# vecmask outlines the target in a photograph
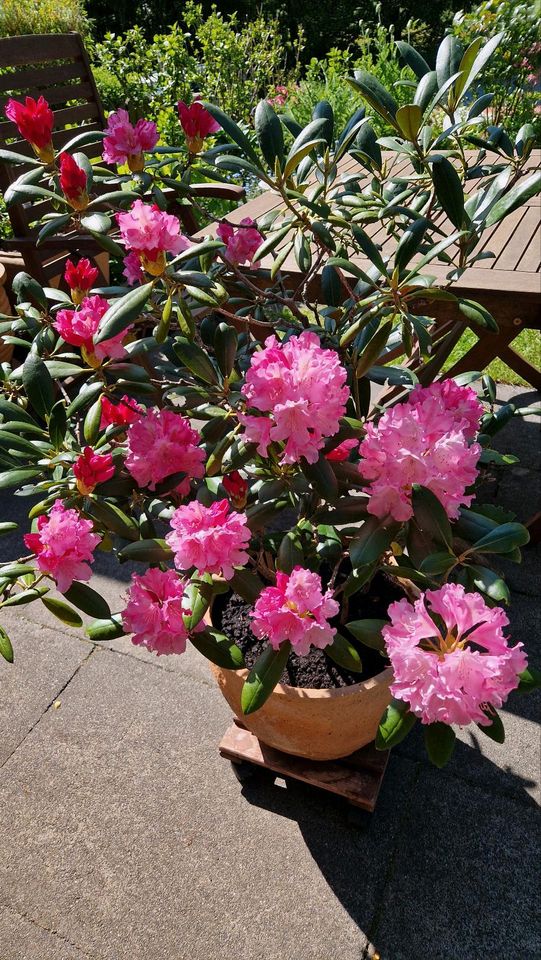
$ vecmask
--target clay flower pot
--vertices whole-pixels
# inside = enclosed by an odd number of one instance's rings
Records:
[[[391,699],[389,688],[393,675],[389,666],[370,679],[346,687],[321,689],[295,687],[279,683],[263,706],[257,712],[244,716],[241,707],[241,690],[249,671],[245,669],[235,671],[221,668],[211,663],[210,667],[222,693],[237,719],[262,742],[283,752],[315,760],[331,760],[347,756],[374,740],[381,716]],[[400,579],[400,584],[410,599],[418,597],[418,589],[409,581]]]

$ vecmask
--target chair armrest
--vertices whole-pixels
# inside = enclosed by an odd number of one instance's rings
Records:
[[[244,200],[246,196],[246,192],[244,187],[238,185],[217,183],[196,183],[190,185],[190,192],[196,196],[206,198],[216,198],[234,201],[239,201]]]

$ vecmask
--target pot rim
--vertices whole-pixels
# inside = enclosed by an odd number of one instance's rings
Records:
[[[300,687],[279,683],[273,688],[273,695],[281,696],[290,700],[306,699],[315,700],[323,700],[343,698],[350,695],[368,692],[379,685],[388,685],[394,676],[391,666],[387,666],[379,673],[372,677],[354,684],[349,684],[343,687],[320,688]],[[249,674],[249,670],[245,668],[237,670],[231,670],[217,666],[211,662],[210,665],[213,672],[216,676],[233,673],[242,680],[246,680]]]

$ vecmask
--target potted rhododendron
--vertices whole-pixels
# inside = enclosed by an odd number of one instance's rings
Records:
[[[60,289],[45,288],[24,272],[15,279],[16,315],[2,318],[0,333],[17,350],[12,366],[3,365],[0,405],[0,486],[34,498],[16,559],[0,565],[1,608],[37,601],[70,625],[83,625],[78,610],[94,619],[85,628],[95,643],[125,635],[157,656],[181,656],[190,644],[207,658],[235,715],[264,742],[289,752],[320,759],[343,756],[374,739],[380,749],[392,747],[419,721],[430,758],[440,766],[452,755],[456,728],[472,724],[500,743],[504,737],[498,711],[511,692],[537,683],[521,643],[513,641],[505,608],[511,599],[498,567],[498,554],[517,563],[529,534],[513,515],[478,498],[480,481],[513,462],[491,447],[496,429],[521,412],[511,404],[497,409],[493,381],[479,372],[448,380],[441,374],[447,340],[433,321],[441,302],[485,333],[497,323],[482,305],[453,293],[453,280],[478,257],[483,232],[541,189],[539,178],[522,175],[532,138],[525,129],[507,163],[492,168],[483,149],[467,154],[469,129],[482,137],[485,98],[458,111],[496,42],[463,52],[452,36],[443,43],[434,71],[405,43],[400,51],[418,78],[410,105],[398,109],[391,95],[366,73],[351,79],[361,96],[396,132],[379,142],[362,105],[343,131],[335,131],[331,106],[318,103],[312,122],[303,130],[263,100],[255,112],[255,131],[245,131],[212,104],[178,105],[187,145],[175,152],[157,146],[154,126],[141,120],[133,127],[124,110],[109,118],[102,156],[116,171],[77,152],[80,139],[55,156],[46,104],[8,105],[9,115],[34,148],[35,160],[6,151],[1,156],[23,169],[6,198],[8,204],[45,186],[59,201],[42,225],[39,242],[91,236],[110,253],[125,286],[98,287],[95,267],[74,252]],[[191,183],[200,163],[221,177],[246,173],[276,195],[272,212],[258,220],[225,217],[212,236],[188,237],[168,203],[165,187],[197,206]],[[92,566],[100,549],[137,565],[120,610],[112,610],[92,586]],[[393,150],[406,157],[415,173],[391,174]],[[449,116],[444,133],[430,122],[435,109]],[[1,632],[0,649],[8,661],[14,656],[6,631]],[[365,229],[376,221],[382,226],[379,243]],[[424,270],[434,263],[440,266],[440,280]]]

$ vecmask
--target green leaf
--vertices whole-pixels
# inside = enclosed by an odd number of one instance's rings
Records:
[[[325,647],[325,654],[329,657],[342,668],[354,672],[362,672],[363,666],[359,653],[352,643],[340,633],[336,633],[332,644]]]
[[[55,394],[53,380],[43,360],[36,354],[32,352],[27,355],[24,363],[22,373],[22,381],[31,406],[44,420],[53,407]]]
[[[390,320],[385,322],[380,326],[359,355],[355,368],[355,375],[358,380],[373,366],[375,362],[382,354],[393,328],[393,321]]]
[[[42,596],[41,601],[53,615],[62,622],[72,627],[81,627],[83,622],[80,616],[72,607],[60,600],[47,596]]]
[[[318,459],[315,463],[310,464],[305,460],[301,458],[301,468],[303,473],[319,494],[323,498],[328,501],[334,500],[338,494],[338,481],[329,461],[325,457],[321,452]]]
[[[419,566],[419,571],[429,577],[440,574],[446,571],[456,564],[457,559],[455,555],[444,551],[426,555]]]
[[[503,219],[509,214],[532,198],[541,192],[541,172],[536,172],[529,177],[521,181],[507,193],[490,209],[485,222],[485,227],[489,227]]]
[[[436,71],[430,71],[422,77],[417,87],[414,97],[414,103],[419,105],[424,112],[437,93],[438,89],[438,83]]]
[[[10,150],[0,149],[0,162],[7,163],[13,163],[17,164],[22,163],[29,165],[41,166],[40,161],[35,157],[29,157]]]
[[[408,104],[399,108],[396,114],[396,118],[399,129],[405,138],[411,141],[415,141],[419,132],[422,122],[423,113],[421,107],[417,104]]]
[[[469,321],[479,326],[492,332],[498,333],[499,329],[498,324],[486,308],[482,305],[474,301],[462,298],[458,298],[458,308]]]
[[[95,212],[81,217],[81,223],[82,227],[90,232],[94,236],[107,234],[112,225],[111,217],[99,212]]]
[[[12,663],[14,662],[14,655],[12,645],[9,637],[4,628],[0,626],[0,654],[7,662]]]
[[[443,209],[455,227],[461,228],[464,220],[464,195],[461,181],[453,165],[444,157],[437,156],[431,159],[431,173],[437,198]]]
[[[410,712],[408,704],[401,701],[393,699],[385,711],[379,725],[375,743],[376,749],[381,750],[388,750],[402,741],[412,728],[416,721],[415,715]]]
[[[173,343],[173,348],[178,358],[194,375],[206,383],[216,385],[218,382],[218,375],[212,363],[206,353],[199,347],[195,344],[184,338],[179,338]]]
[[[52,443],[55,450],[59,450],[63,443],[66,434],[67,424],[66,408],[63,400],[56,403],[52,408],[48,426],[49,430],[49,435]]]
[[[8,522],[0,522],[0,536],[7,534],[19,528],[17,522],[12,522],[6,521]]]
[[[353,569],[376,562],[389,547],[397,531],[397,524],[388,527],[382,526],[382,521],[376,517],[370,516],[361,526],[359,536],[352,540],[350,544],[350,556]]]
[[[310,153],[320,144],[324,142],[322,135],[326,125],[326,119],[316,119],[307,124],[293,142],[285,162],[284,171],[284,178],[288,179],[291,174],[300,163],[302,159]]]
[[[463,50],[462,46],[456,37],[452,34],[448,34],[441,43],[438,50],[436,60],[436,71],[438,84],[440,88],[455,74],[460,70],[460,65],[463,54]]]
[[[530,666],[523,671],[519,676],[518,692],[521,694],[531,692],[535,689],[541,688],[541,671],[535,668]]]
[[[415,521],[422,533],[426,535],[436,543],[451,548],[452,544],[452,532],[448,517],[441,503],[434,493],[426,488],[415,484],[412,490],[412,503]]]
[[[202,101],[203,106],[220,125],[224,131],[243,151],[246,156],[250,157],[256,166],[259,166],[259,159],[249,140],[236,123],[229,117],[217,106],[207,101]]]
[[[278,160],[279,166],[283,164],[284,148],[283,127],[277,115],[267,100],[261,100],[256,109],[254,123],[260,149],[273,174],[274,173],[275,161]]]
[[[41,471],[33,468],[15,468],[0,473],[0,489],[4,489],[13,486],[21,486],[28,480],[32,479],[40,475]]]
[[[167,545],[164,539],[145,539],[131,543],[122,549],[119,553],[120,558],[143,562],[156,563],[167,561],[171,559],[172,555],[172,551]]]
[[[209,607],[212,596],[212,584],[210,576],[208,582],[203,579],[193,579],[189,581],[185,589],[186,606],[190,609],[191,613],[183,617],[183,621],[187,629],[191,631],[195,629],[204,617]]]
[[[477,54],[471,68],[467,62],[465,66],[470,68],[467,71],[467,75],[460,85],[460,93],[459,98],[463,97],[492,55],[505,36],[505,32],[501,32],[490,39],[487,42]],[[459,68],[463,68],[462,62]]]
[[[497,602],[503,601],[508,604],[511,600],[509,589],[503,579],[494,571],[486,567],[475,565],[471,565],[468,569],[474,587],[483,592],[493,600]]]
[[[215,355],[222,374],[226,377],[230,376],[235,362],[238,344],[238,336],[234,327],[224,323],[220,323],[215,331],[214,344]]]
[[[241,649],[225,635],[210,627],[196,632],[190,637],[191,642],[201,654],[221,668],[236,670],[244,668],[244,658]]]
[[[284,641],[278,650],[275,650],[269,645],[259,657],[251,669],[242,689],[241,698],[242,714],[248,715],[261,708],[270,695],[279,681],[288,659],[291,649],[290,641]]]
[[[368,161],[369,168],[374,167],[381,171],[383,162],[381,148],[377,141],[377,136],[371,124],[367,121],[360,129],[354,143],[355,150],[361,154],[364,162]]]
[[[473,544],[473,550],[476,552],[489,553],[507,553],[518,547],[522,546],[529,542],[530,536],[528,530],[521,524],[508,522],[498,526]]]
[[[404,62],[415,74],[419,80],[428,73],[430,72],[430,67],[421,55],[408,43],[400,40],[395,42],[401,57]]]
[[[446,724],[439,722],[435,722],[424,727],[424,737],[425,745],[429,758],[433,764],[440,768],[446,765],[450,758],[454,750],[456,739],[456,735],[451,727]]]
[[[500,744],[503,744],[505,740],[505,730],[501,719],[496,710],[492,706],[490,708],[482,711],[491,721],[489,725],[477,724],[478,729],[491,739]]]
[[[396,248],[394,263],[397,270],[402,271],[408,264],[418,251],[424,239],[429,223],[427,219],[421,217],[409,223],[403,232]]]
[[[69,602],[86,614],[93,617],[107,619],[111,618],[111,612],[107,601],[97,592],[85,583],[74,581],[71,586],[63,595]]]
[[[277,565],[278,569],[286,573],[290,574],[296,565],[302,566],[304,562],[304,553],[299,530],[296,528],[287,532],[281,541],[277,556]]]
[[[120,614],[114,614],[109,618],[96,620],[86,628],[86,633],[93,642],[106,642],[124,636],[124,632],[122,624],[122,619]]]
[[[347,78],[348,83],[363,96],[364,99],[389,123],[397,130],[396,114],[398,107],[396,101],[381,84],[378,79],[369,73],[363,70],[356,70],[354,78]]]
[[[345,497],[335,502],[332,510],[327,507],[318,509],[315,515],[318,523],[337,525],[357,522],[366,518],[367,512],[366,508],[367,500],[361,497]]]
[[[354,637],[366,646],[381,652],[385,652],[385,647],[382,630],[390,621],[379,619],[363,619],[346,623],[347,630],[352,633]]]
[[[169,331],[172,312],[172,294],[170,293],[163,306],[161,318],[154,334],[156,342],[160,344],[165,342]]]
[[[252,604],[256,601],[264,587],[263,583],[257,574],[253,573],[243,568],[235,570],[233,576],[228,582],[232,590],[247,602]]]
[[[121,510],[116,504],[100,500],[92,494],[88,499],[88,506],[86,511],[90,516],[96,520],[108,531],[116,534],[125,539],[132,541],[137,541],[138,536],[138,529],[134,520]]]
[[[88,410],[83,423],[83,433],[85,441],[89,444],[94,444],[97,440],[99,436],[100,430],[102,411],[102,396],[100,395]]]
[[[94,339],[94,343],[100,343],[123,331],[131,322],[139,317],[152,292],[153,284],[150,282],[132,290],[112,304],[104,315],[100,323],[100,328]]]

